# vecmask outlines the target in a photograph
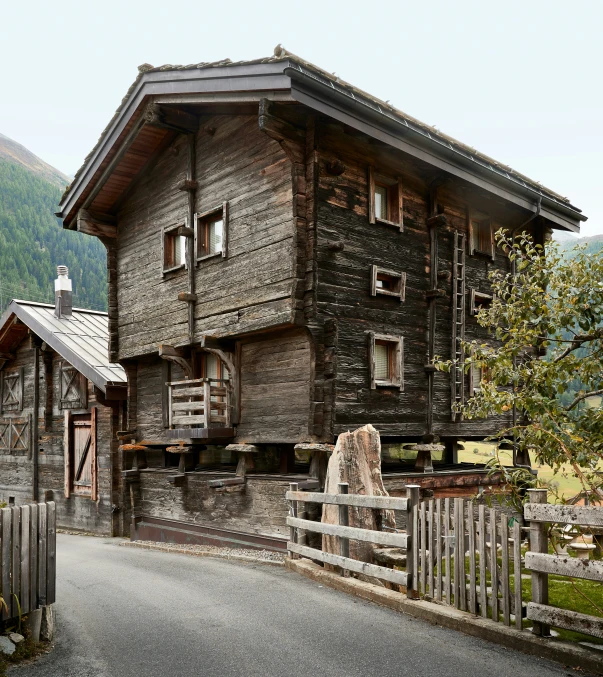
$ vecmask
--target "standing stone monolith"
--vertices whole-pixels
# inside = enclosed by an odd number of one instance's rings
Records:
[[[388,496],[384,487],[381,472],[381,449],[379,432],[369,424],[354,431],[339,435],[335,449],[328,462],[324,492],[331,494],[338,493],[338,484],[344,482],[349,483],[349,494],[358,494],[370,496]],[[374,530],[394,529],[395,525],[394,511],[349,507],[349,526]],[[376,546],[370,543],[350,540],[350,558],[367,562],[372,562],[372,552]],[[339,524],[339,507],[334,505],[323,505],[322,523]],[[340,554],[340,546],[338,537],[324,535],[322,548],[326,552]]]

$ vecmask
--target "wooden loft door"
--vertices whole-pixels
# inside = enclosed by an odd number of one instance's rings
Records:
[[[66,459],[66,495],[71,494],[88,497],[93,500],[97,499],[96,424],[96,408],[92,408],[91,413],[66,416],[68,428],[68,444],[65,455]]]

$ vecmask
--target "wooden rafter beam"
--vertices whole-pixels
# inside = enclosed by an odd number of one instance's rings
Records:
[[[175,107],[164,106],[154,103],[148,106],[144,113],[144,118],[146,123],[153,126],[169,129],[183,133],[197,133],[199,125],[198,117]]]
[[[77,231],[88,235],[105,238],[115,239],[117,236],[117,222],[114,216],[103,214],[97,214],[84,209],[79,209],[77,216]]]

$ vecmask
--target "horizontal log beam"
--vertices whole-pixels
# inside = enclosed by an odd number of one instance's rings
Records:
[[[288,516],[287,519],[287,525],[305,530],[332,536],[337,536],[366,542],[405,548],[407,547],[407,534],[402,534],[376,531],[312,521]]]
[[[145,123],[150,125],[173,130],[182,133],[196,133],[199,126],[199,122],[196,116],[174,107],[164,106],[154,103],[148,106],[144,113]]]
[[[371,496],[347,494],[330,494],[293,491],[287,491],[286,496],[287,500],[291,500],[302,501],[308,503],[315,503],[339,505],[345,505],[357,507],[380,509],[403,510],[407,510],[407,499],[403,498],[384,496]]]
[[[603,508],[600,506],[581,506],[541,504],[527,503],[524,508],[524,516],[526,521],[561,523],[595,527],[603,527]]]
[[[603,618],[588,615],[576,612],[560,609],[546,605],[529,602],[527,609],[527,619],[539,622],[546,625],[591,635],[603,639]]]
[[[325,552],[312,548],[294,543],[290,542],[287,545],[288,550],[307,558],[337,566],[347,570],[381,579],[395,584],[407,586],[407,576],[406,572],[395,570],[380,566]]]
[[[76,228],[78,232],[92,236],[113,239],[117,238],[117,227],[115,218],[107,215],[96,215],[84,209],[80,209],[77,214]]]
[[[527,552],[525,558],[525,568],[538,572],[571,577],[603,582],[603,562],[599,561],[576,558],[568,555],[558,555]]]

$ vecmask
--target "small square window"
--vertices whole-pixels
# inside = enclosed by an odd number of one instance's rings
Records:
[[[483,254],[494,258],[495,254],[493,233],[492,224],[489,216],[482,214],[472,213],[469,223],[470,237],[470,254],[478,253]]]
[[[401,185],[397,180],[376,174],[373,168],[369,166],[369,174],[368,178],[369,190],[369,221],[371,224],[380,223],[397,226],[401,231],[403,226],[403,215],[402,206],[403,206]]]
[[[394,336],[377,334],[369,333],[370,379],[371,389],[378,387],[393,387],[403,389],[403,338]]]
[[[489,307],[493,299],[493,295],[486,294],[478,291],[471,287],[470,294],[470,315],[474,316],[478,314],[481,309]]]
[[[164,229],[163,234],[163,271],[164,273],[184,268],[186,264],[186,236],[180,234],[179,231],[185,224],[179,224]]]
[[[198,260],[220,255],[226,257],[227,233],[227,202],[223,205],[209,212],[202,214],[197,214],[195,218],[196,254]]]
[[[405,291],[406,273],[383,269],[373,265],[371,268],[371,296],[382,295],[395,297],[402,301],[405,299]]]

